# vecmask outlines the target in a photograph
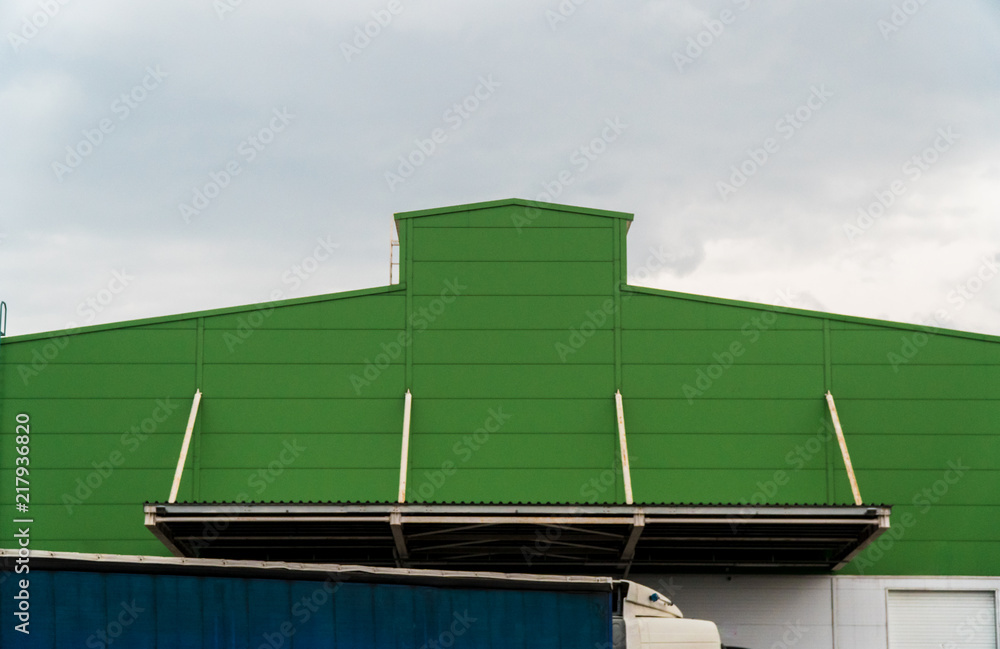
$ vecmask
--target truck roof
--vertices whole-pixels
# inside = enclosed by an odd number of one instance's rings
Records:
[[[529,590],[611,591],[619,580],[609,577],[565,575],[540,575],[536,574],[378,567],[330,563],[307,563],[134,555],[102,554],[32,550],[29,555],[30,567],[42,570],[187,575],[358,582],[478,588],[482,587]],[[6,569],[12,569],[19,554],[17,549],[0,549],[0,561]]]

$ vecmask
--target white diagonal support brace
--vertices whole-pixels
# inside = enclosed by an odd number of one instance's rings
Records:
[[[390,527],[396,549],[398,562],[402,562],[409,558],[408,550],[406,545],[402,527],[402,516],[398,509],[394,509],[390,514]]]
[[[852,491],[854,499],[856,505],[862,505],[862,500],[859,488],[848,450],[845,437],[841,425],[832,393],[827,390],[826,398],[834,427],[842,454]]]
[[[200,389],[196,389],[180,453],[168,501],[168,503],[174,503],[178,493],[194,427],[198,409],[202,395]]]
[[[636,546],[645,526],[645,516],[641,513],[636,513],[630,526],[629,535],[627,539],[621,555],[621,561],[629,563],[634,559]]]
[[[406,499],[406,481],[408,465],[408,452],[410,432],[412,397],[411,393],[408,389],[405,395],[403,425],[398,496],[398,503],[404,503]]]
[[[623,407],[622,396],[619,389],[615,395],[621,457],[626,504],[630,505],[633,504],[633,496],[630,472]]]

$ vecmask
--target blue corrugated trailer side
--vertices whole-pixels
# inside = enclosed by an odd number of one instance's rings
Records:
[[[2,584],[0,643],[4,649],[181,649],[289,649],[324,647],[349,649],[552,648],[593,649],[611,644],[612,597],[611,592],[480,587],[475,588],[385,583],[360,583],[362,575],[344,581],[166,574],[32,569],[26,576],[8,572]],[[28,579],[29,635],[17,630],[21,579]]]

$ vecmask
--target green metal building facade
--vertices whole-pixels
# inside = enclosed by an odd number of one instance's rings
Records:
[[[623,503],[625,498],[614,393],[623,397],[632,488],[638,503],[849,504],[854,502],[824,394],[834,395],[864,502],[892,504],[892,528],[843,570],[873,575],[1000,575],[1000,338],[628,286],[625,242],[631,214],[507,200],[396,215],[401,249],[401,282],[386,287],[4,339],[0,351],[0,482],[15,484],[17,417],[30,418],[30,509],[33,550],[165,555],[166,548],[143,526],[142,502],[163,502],[169,492],[194,392],[201,389],[202,399],[178,498],[179,502],[396,501],[405,392],[413,396],[406,502]],[[0,521],[5,546],[13,546],[15,526],[7,514]],[[13,512],[14,490],[0,491],[4,511]]]

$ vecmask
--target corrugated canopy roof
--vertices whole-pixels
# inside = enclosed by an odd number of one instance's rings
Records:
[[[361,565],[606,575],[639,572],[748,568],[837,570],[888,528],[890,506],[792,505],[766,506],[717,505],[459,504],[335,503],[153,503],[145,505],[146,525],[175,555],[215,558],[352,563]]]

